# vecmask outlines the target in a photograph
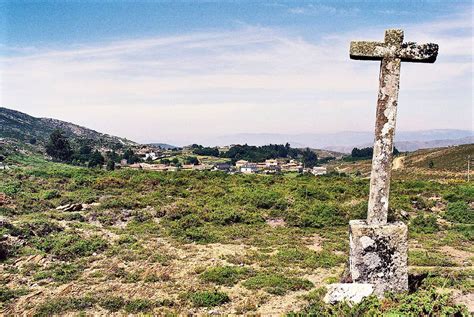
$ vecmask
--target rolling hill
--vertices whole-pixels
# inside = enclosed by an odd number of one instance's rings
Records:
[[[135,142],[122,138],[105,134],[71,123],[59,120],[48,118],[37,118],[21,112],[1,107],[0,108],[0,138],[18,141],[21,143],[32,143],[41,146],[45,144],[50,135],[54,130],[59,129],[63,131],[65,135],[75,141],[80,140],[87,140],[97,148],[112,148],[138,145]]]
[[[404,158],[403,163],[404,168],[430,168],[430,162],[432,162],[431,168],[435,170],[444,170],[456,172],[463,172],[467,170],[467,162],[469,154],[474,161],[474,144],[468,144],[466,145],[455,146],[433,149],[421,150],[411,153]]]
[[[472,163],[474,160],[474,144],[466,144],[462,145],[428,149],[423,149],[408,153],[406,155],[402,154],[394,158],[393,170],[400,174],[406,176],[410,174],[416,177],[420,177],[425,174],[433,177],[436,175],[440,176],[452,174],[467,173],[467,165],[468,155],[471,155]],[[371,159],[352,162],[339,161],[333,162],[331,167],[341,172],[350,173],[360,173],[365,176],[369,176],[371,168]],[[473,164],[471,164],[471,172]]]

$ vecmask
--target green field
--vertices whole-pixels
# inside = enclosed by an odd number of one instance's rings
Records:
[[[388,296],[382,300],[370,298],[352,308],[345,304],[330,306],[321,303],[325,285],[340,280],[348,257],[347,221],[366,217],[368,180],[353,174],[332,174],[320,177],[305,175],[229,175],[218,172],[158,172],[124,169],[109,171],[71,166],[16,154],[5,159],[11,169],[0,171],[0,214],[3,225],[1,229],[0,309],[7,315],[23,313],[45,315],[73,312],[100,313],[104,314],[117,311],[124,313],[204,313],[208,312],[278,314],[295,312],[337,316],[375,314],[450,315],[457,311],[467,313],[458,303],[473,292],[473,221],[474,185],[456,177],[439,180],[419,180],[397,172],[392,183],[390,219],[408,222],[410,230],[410,272],[424,277],[414,293]],[[88,204],[81,211],[62,211],[55,208],[70,203]]]

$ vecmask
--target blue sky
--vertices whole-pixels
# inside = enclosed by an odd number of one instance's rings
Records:
[[[41,116],[55,117],[139,141],[165,141],[179,144],[208,141],[219,135],[247,132],[266,133],[294,133],[331,132],[347,130],[369,131],[373,129],[379,63],[348,60],[348,46],[351,39],[382,40],[384,29],[394,27],[404,28],[406,41],[435,42],[440,44],[440,56],[435,64],[403,64],[402,71],[398,127],[403,130],[450,128],[472,129],[472,2],[466,1],[128,1],[0,1],[0,105]]]

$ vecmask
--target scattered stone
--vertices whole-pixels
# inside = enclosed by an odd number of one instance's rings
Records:
[[[327,286],[328,290],[323,300],[325,302],[330,304],[334,304],[338,302],[344,301],[356,304],[361,302],[364,298],[373,294],[374,290],[373,285],[366,283],[337,283],[335,284],[331,284]]]
[[[286,222],[281,218],[271,218],[266,220],[266,224],[273,228],[278,227],[282,227],[286,226]]]
[[[76,204],[68,204],[57,207],[56,210],[67,211],[79,211],[83,210],[83,204],[79,203],[74,203]]]
[[[408,219],[409,217],[409,213],[407,211],[403,210],[401,210],[400,213],[401,217],[405,218],[403,219]]]
[[[97,207],[101,205],[101,203],[95,202],[94,203],[86,204],[82,204],[82,209],[84,210],[88,210],[94,207]]]

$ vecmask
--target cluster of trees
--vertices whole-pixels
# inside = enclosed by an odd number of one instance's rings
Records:
[[[78,165],[84,165],[92,168],[103,166],[105,163],[108,170],[113,170],[115,167],[115,163],[120,162],[121,159],[127,159],[127,162],[131,164],[141,161],[141,158],[134,153],[132,149],[128,149],[121,155],[117,154],[114,150],[106,152],[105,156],[97,150],[93,150],[93,148],[90,144],[89,140],[78,140],[78,149],[74,150],[68,138],[59,129],[52,132],[46,145],[46,153],[55,161],[70,163]]]
[[[318,158],[316,154],[308,148],[303,150],[290,147],[290,144],[286,143],[285,145],[271,144],[262,146],[236,145],[230,148],[228,152],[221,153],[220,157],[230,158],[234,164],[235,161],[243,159],[255,162],[260,162],[269,159],[281,158],[296,159],[302,161],[305,166],[310,168],[316,165],[318,161]]]
[[[291,148],[289,143],[284,144],[286,145],[273,144],[261,146],[239,145],[232,146],[227,152],[219,152],[218,148],[214,147],[203,147],[202,145],[194,144],[191,146],[194,154],[199,155],[212,156],[216,157],[229,158],[234,163],[239,160],[246,160],[254,162],[260,162],[269,159],[282,158],[297,159],[303,162],[308,167],[314,167],[318,162],[318,158],[316,154],[308,148],[303,150],[294,148]]]
[[[194,144],[191,146],[193,150],[193,153],[197,155],[210,156],[219,157],[220,153],[217,147],[204,147],[201,145]]]
[[[372,158],[373,154],[373,147],[367,147],[365,148],[360,148],[362,149],[357,148],[353,148],[353,149],[351,152],[351,157],[354,159],[365,159]],[[393,154],[396,155],[400,153],[398,149],[395,147],[394,146]]]
[[[178,158],[174,157],[173,159],[164,158],[159,161],[160,164],[171,165],[179,167],[183,166],[182,165],[182,164]],[[197,157],[193,156],[188,156],[183,159],[183,163],[187,165],[194,164],[192,165],[197,165],[200,163]]]

